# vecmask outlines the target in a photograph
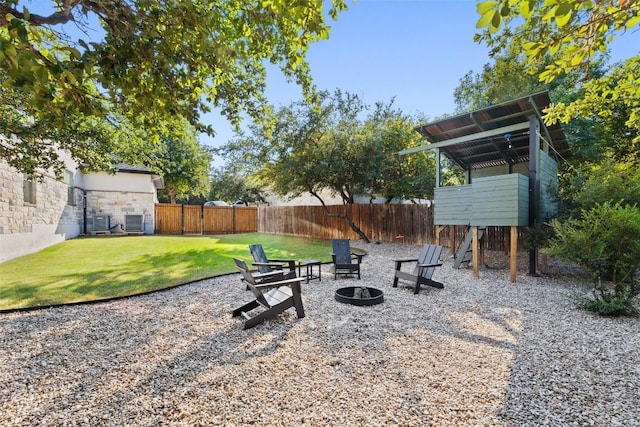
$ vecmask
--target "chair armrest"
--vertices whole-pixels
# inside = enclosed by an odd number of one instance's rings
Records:
[[[270,257],[268,261],[271,262],[288,263],[295,262],[298,260],[296,259],[272,259]]]
[[[417,264],[417,266],[422,268],[429,267],[436,267],[444,265],[441,263],[437,263],[439,264]]]
[[[367,255],[367,251],[362,249],[356,248],[351,248],[351,255],[354,256],[363,257]]]
[[[286,286],[294,284],[297,282],[300,283],[306,279],[303,277],[297,277],[295,278],[287,279],[279,281],[262,284],[254,285],[257,289],[266,289],[283,286]]]
[[[414,262],[417,262],[418,260],[417,258],[414,258],[410,259],[393,259],[392,261],[396,263]]]
[[[257,266],[266,266],[278,269],[282,269],[283,265],[281,263],[263,262],[252,262],[252,265]]]
[[[298,259],[270,259],[267,261],[271,262],[275,262],[283,264],[288,264],[289,269],[293,270],[295,267],[297,260]]]
[[[417,262],[418,260],[417,258],[413,258],[411,259],[397,259],[393,260],[395,264],[395,270],[398,271],[402,269],[402,265],[405,263],[410,262]]]
[[[283,275],[283,272],[280,270],[274,270],[274,271],[263,273],[252,273],[252,276],[257,279],[268,277],[272,276]]]
[[[417,264],[418,272],[418,276],[422,275],[425,270],[432,267],[436,267],[444,265],[441,263],[437,263],[439,264]]]

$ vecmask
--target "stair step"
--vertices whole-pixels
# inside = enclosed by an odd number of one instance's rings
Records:
[[[460,268],[461,264],[465,264],[465,268],[472,259],[472,255],[473,251],[472,246],[473,234],[468,226],[464,241],[459,247],[456,253],[454,264],[453,268]],[[478,227],[478,239],[481,240],[487,227]]]

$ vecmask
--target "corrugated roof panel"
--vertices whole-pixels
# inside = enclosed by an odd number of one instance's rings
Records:
[[[538,116],[541,128],[541,137],[554,148],[550,151],[559,153],[560,160],[570,157],[569,148],[564,134],[559,124],[549,126],[545,126],[538,114],[551,103],[547,90],[510,101],[453,117],[418,126],[416,129],[431,143],[441,142],[521,123],[527,123],[532,115]],[[508,141],[507,136],[477,139],[449,146],[441,149],[443,153],[465,167],[472,168],[488,167],[496,162],[500,164],[513,163],[519,163],[528,160],[528,130],[515,135],[511,135]],[[429,149],[427,144],[424,149]]]

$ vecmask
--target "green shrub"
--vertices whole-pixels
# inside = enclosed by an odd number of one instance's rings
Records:
[[[636,299],[637,291],[632,285],[623,285],[615,287],[612,291],[605,288],[597,290],[597,295],[593,298],[586,296],[581,296],[576,299],[579,306],[589,311],[605,316],[631,315],[639,312]]]
[[[594,208],[600,203],[607,201],[614,203],[619,203],[623,206],[640,206],[640,165],[635,163],[619,163],[613,164],[609,163],[593,169],[585,182],[581,184],[580,189],[576,195],[576,202],[582,209],[586,210]]]
[[[584,302],[583,307],[596,312],[609,315],[637,312],[637,287],[633,282],[640,266],[640,210],[635,206],[623,206],[618,203],[612,206],[608,203],[598,204],[592,209],[583,211],[580,219],[571,218],[561,222],[556,220],[552,224],[556,235],[549,241],[547,253],[560,259],[576,263],[589,271],[593,281],[593,300]]]
[[[599,203],[607,202],[633,206],[640,206],[640,162],[636,161],[605,162],[601,164],[591,165],[585,164],[581,166],[579,171],[565,172],[562,179],[563,183],[559,195],[560,216],[564,218],[573,217],[580,217],[582,211],[592,209]]]
[[[547,247],[549,243],[549,239],[553,236],[553,228],[544,222],[543,224],[537,224],[533,227],[529,227],[526,232],[524,236],[524,244],[525,248],[529,250],[533,249],[538,250]]]

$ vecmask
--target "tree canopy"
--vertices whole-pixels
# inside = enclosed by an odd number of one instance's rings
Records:
[[[29,148],[34,144],[54,145],[61,142],[79,162],[91,167],[102,168],[121,147],[117,132],[133,135],[140,129],[145,133],[136,143],[160,142],[163,137],[180,137],[180,129],[169,125],[176,117],[185,119],[200,132],[214,133],[214,129],[202,122],[202,114],[215,106],[237,126],[243,114],[259,119],[269,115],[269,107],[263,95],[267,63],[279,66],[287,78],[301,85],[304,95],[310,98],[314,91],[305,55],[310,44],[328,37],[329,27],[325,21],[325,2],[314,0],[300,0],[293,3],[285,0],[177,0],[168,2],[159,0],[53,0],[38,4],[36,11],[28,10],[33,5],[27,0],[5,0],[0,3],[0,77],[2,88],[3,113],[11,117],[11,123],[3,122],[0,154],[19,170],[32,173],[37,169],[56,165],[56,158],[48,147]],[[83,124],[86,120],[95,120],[107,131],[94,133],[87,139],[72,133],[75,124]],[[344,0],[332,0],[328,14],[334,19],[346,6]],[[53,138],[67,135],[69,144]]]
[[[542,90],[548,90],[553,104],[572,105],[583,102],[587,85],[593,80],[601,80],[605,76],[612,81],[616,75],[617,66],[607,65],[607,56],[592,62],[590,75],[582,85],[578,82],[584,78],[578,70],[571,70],[560,75],[549,83],[540,82],[536,75],[532,75],[526,72],[527,64],[522,50],[515,40],[503,45],[501,52],[493,54],[493,62],[484,65],[482,71],[476,73],[470,71],[460,79],[459,84],[454,91],[457,112],[461,113],[486,107]],[[633,141],[638,132],[625,127],[625,123],[628,116],[628,109],[623,103],[609,101],[611,114],[601,115],[591,112],[589,116],[574,118],[563,125],[563,129],[571,148],[573,165],[589,162],[599,163],[609,159],[619,160],[630,159],[639,154],[638,143]]]
[[[426,154],[400,157],[396,154],[403,149],[423,144],[420,135],[413,130],[414,121],[393,108],[393,103],[378,103],[373,106],[366,105],[359,96],[337,90],[332,94],[325,92],[319,93],[319,104],[311,104],[304,101],[295,102],[276,111],[274,126],[267,132],[259,126],[253,126],[247,134],[233,141],[223,148],[224,154],[230,154],[234,162],[247,168],[260,178],[262,183],[281,196],[294,197],[306,192],[310,193],[322,203],[328,215],[336,215],[328,211],[322,195],[325,189],[342,199],[343,209],[340,215],[363,240],[369,239],[348,216],[348,205],[353,204],[356,196],[382,196],[388,198],[431,198],[435,182],[434,173],[434,159]]]
[[[211,178],[211,183],[208,195],[208,200],[223,200],[229,202],[240,200],[246,204],[253,203],[262,203],[266,202],[262,189],[251,177],[235,171],[231,168],[220,168],[213,171]]]
[[[541,82],[549,83],[562,74],[579,68],[585,81],[589,78],[594,60],[604,54],[610,42],[618,35],[626,31],[637,31],[640,26],[640,0],[571,1],[567,0],[501,0],[478,2],[477,9],[480,16],[476,27],[487,30],[475,36],[478,41],[486,41],[494,53],[501,51],[507,43],[515,43],[523,49],[530,72],[538,75]],[[592,79],[584,84],[584,97],[569,104],[558,103],[547,110],[545,120],[552,124],[559,120],[565,123],[576,117],[609,116],[614,113],[612,105],[623,105],[627,114],[625,124],[635,135],[634,141],[640,140],[640,75],[637,71],[639,59],[637,55],[617,66],[615,72],[600,79]]]
[[[209,166],[211,162],[211,155],[208,148],[202,145],[198,141],[196,133],[192,126],[183,122],[185,137],[180,139],[167,137],[158,148],[154,155],[154,163],[162,173],[165,187],[161,192],[169,197],[171,203],[176,203],[176,199],[188,196],[202,196],[207,194],[209,187]]]

